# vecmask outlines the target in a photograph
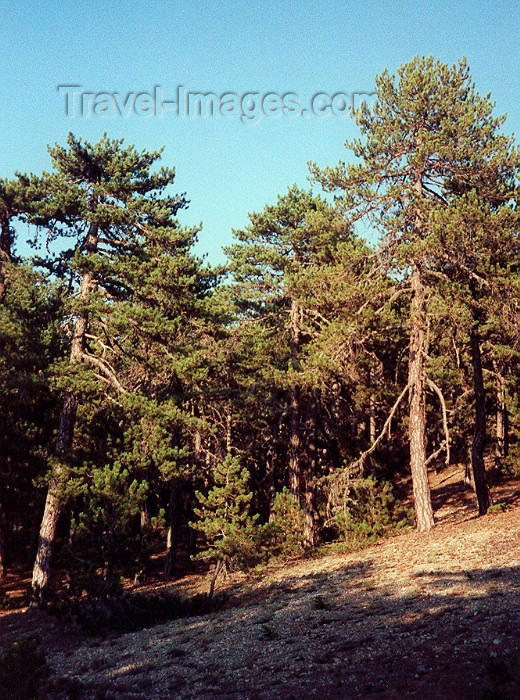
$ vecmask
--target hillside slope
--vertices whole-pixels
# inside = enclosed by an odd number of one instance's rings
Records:
[[[55,625],[53,636],[49,631],[48,657],[57,677],[79,680],[76,697],[165,699],[170,698],[374,698],[467,699],[520,698],[520,505],[479,519],[466,509],[457,511],[464,519],[448,517],[428,535],[410,533],[384,541],[368,549],[345,555],[334,554],[270,568],[263,578],[230,581],[232,597],[227,608],[213,614],[177,620],[142,631],[101,640],[71,639],[68,645]]]

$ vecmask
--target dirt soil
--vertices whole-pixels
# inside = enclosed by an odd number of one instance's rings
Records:
[[[389,699],[518,700],[520,696],[520,482],[508,482],[494,489],[495,502],[509,503],[509,510],[476,517],[473,495],[461,491],[461,468],[453,468],[435,478],[433,494],[438,524],[430,534],[409,533],[379,542],[370,548],[347,554],[331,553],[270,567],[260,576],[235,575],[219,585],[231,592],[227,608],[211,614],[176,620],[142,631],[94,640],[38,611],[5,612],[0,618],[0,641],[8,642],[26,630],[42,633],[54,678],[48,698],[97,698],[163,700],[178,698],[302,699],[307,698]],[[207,589],[208,580],[189,575],[168,587],[188,595]]]

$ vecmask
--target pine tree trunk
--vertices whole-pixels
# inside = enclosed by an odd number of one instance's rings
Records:
[[[140,528],[142,536],[149,526],[151,522],[150,511],[148,503],[145,500],[140,506]]]
[[[223,567],[223,562],[219,559],[216,563],[215,569],[211,580],[209,592],[208,597],[208,602],[211,603],[213,598],[216,581],[220,572]]]
[[[294,497],[299,500],[301,489],[301,457],[300,434],[300,418],[299,411],[300,407],[299,394],[300,393],[298,387],[293,387],[290,391],[290,405],[288,458],[289,476],[289,488]]]
[[[300,389],[293,376],[292,381],[293,383],[289,395],[289,437],[288,456],[289,478],[289,487],[292,494],[299,503],[301,499],[301,458],[300,425],[301,420],[300,411]],[[292,302],[290,313],[291,355],[291,368],[294,373],[297,366],[297,359],[300,342],[300,309],[296,303]]]
[[[11,231],[9,224],[9,218],[6,214],[2,214],[0,222],[0,302],[2,302],[5,296],[6,290],[6,268],[11,260],[11,244],[12,240]]]
[[[464,477],[463,484],[464,490],[475,490],[475,486],[474,482],[473,473],[471,465],[471,448],[469,448],[466,461],[464,473]]]
[[[177,556],[177,481],[173,478],[170,483],[170,489],[167,513],[168,524],[166,550],[166,556],[164,568],[164,574],[168,579],[174,576]]]
[[[6,568],[6,563],[5,559],[6,555],[6,520],[4,511],[0,503],[0,580],[4,579]]]
[[[375,442],[377,433],[376,418],[376,413],[375,406],[376,408],[375,395],[371,391],[369,399],[369,440],[371,445]]]
[[[491,500],[485,472],[484,453],[486,438],[486,422],[485,391],[483,379],[479,334],[476,329],[472,329],[470,336],[471,356],[472,360],[475,403],[475,425],[471,451],[471,462],[476,495],[478,504],[479,514],[484,515],[491,504]]]
[[[425,431],[426,420],[425,415],[424,360],[426,351],[425,344],[425,291],[420,269],[414,264],[411,279],[412,295],[411,306],[411,322],[408,376],[409,388],[409,429],[410,459],[413,487],[413,493],[417,522],[417,530],[422,531],[429,531],[434,525],[434,520],[426,462]]]
[[[55,458],[50,479],[40,530],[32,580],[33,604],[44,601],[50,584],[52,555],[57,535],[58,524],[61,512],[65,503],[64,488],[67,476],[65,466],[71,458],[78,402],[77,398],[69,391],[65,396],[61,412],[55,451]],[[81,362],[85,347],[85,336],[88,326],[88,314],[82,311],[77,314],[71,345],[70,363]],[[88,255],[97,251],[98,224],[91,224],[85,242],[85,251]],[[83,301],[95,286],[95,280],[91,272],[85,272],[82,277],[79,298]]]
[[[56,458],[51,476],[40,529],[36,557],[33,570],[32,585],[34,603],[43,602],[50,584],[52,551],[56,538],[59,519],[64,502],[63,495],[63,489],[65,478],[64,466],[63,462],[69,458],[72,446],[77,406],[76,398],[68,392],[65,397],[61,413],[55,452]]]
[[[317,474],[318,464],[317,439],[318,435],[319,391],[314,389],[312,393],[311,406],[308,429],[308,452],[306,466],[303,476],[302,488],[303,492],[304,516],[304,540],[306,548],[316,545],[317,525],[315,518],[315,489],[314,485]]]
[[[229,402],[226,407],[226,426],[225,430],[226,440],[226,454],[231,454],[233,449],[233,431],[232,420],[231,405]]]

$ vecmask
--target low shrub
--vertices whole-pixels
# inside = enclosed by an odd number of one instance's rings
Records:
[[[227,599],[226,594],[218,594],[211,602],[206,594],[200,594],[187,598],[165,591],[150,593],[139,593],[114,588],[103,594],[91,594],[83,597],[63,598],[52,603],[48,608],[48,612],[75,622],[90,636],[101,636],[111,632],[130,632],[176,618],[206,614],[223,606]]]
[[[334,510],[333,521],[340,537],[348,541],[352,540],[361,542],[374,541],[378,538],[400,530],[407,526],[411,519],[411,514],[394,495],[392,484],[385,481],[379,481],[372,476],[349,479]]]
[[[20,637],[0,655],[0,700],[37,700],[46,696],[46,686],[50,673],[45,654],[41,637],[36,634],[29,634]]]
[[[305,539],[304,532],[304,514],[300,505],[290,491],[285,487],[282,491],[276,494],[273,505],[269,523],[264,526],[263,536],[264,544],[270,556],[290,556],[300,554],[304,548]]]

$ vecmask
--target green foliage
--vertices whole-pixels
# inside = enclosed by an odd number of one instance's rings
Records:
[[[497,513],[508,512],[506,511],[510,510],[510,505],[506,503],[498,503],[490,506],[487,511],[488,514]]]
[[[516,443],[510,448],[509,453],[506,457],[502,459],[500,467],[500,478],[516,478],[520,477],[520,443]]]
[[[198,554],[197,558],[221,563],[226,568],[246,568],[259,560],[257,544],[258,530],[254,524],[258,516],[250,517],[249,511],[252,494],[248,489],[249,473],[246,468],[242,468],[238,459],[228,454],[223,461],[216,465],[212,474],[214,485],[206,495],[198,491],[195,494],[200,505],[195,510],[198,520],[190,524],[205,535],[206,548]]]
[[[358,541],[373,540],[401,530],[410,523],[410,515],[395,496],[391,482],[379,481],[373,476],[349,478],[342,483],[336,494],[333,520],[340,536],[344,539]]]
[[[21,637],[8,647],[0,656],[0,700],[35,700],[46,697],[46,682],[50,674],[50,669],[47,663],[41,637],[36,634],[29,634]]]
[[[285,486],[282,491],[276,494],[273,504],[269,522],[265,527],[264,537],[269,554],[275,555],[288,556],[299,554],[303,551],[305,542],[304,527],[305,515],[300,505]]]
[[[148,491],[148,483],[132,478],[127,468],[122,467],[117,463],[100,468],[94,467],[86,470],[82,508],[71,522],[71,551],[78,551],[80,558],[75,558],[85,573],[101,568],[105,581],[110,582],[120,574],[132,576],[143,567],[150,552],[147,547],[152,534],[163,525],[160,516],[152,519],[147,528],[149,532],[140,528],[139,515]]]
[[[5,529],[6,547],[8,554],[16,555],[24,552],[33,530],[37,525],[35,521],[40,504],[39,494],[34,487],[34,480],[42,478],[46,472],[45,454],[53,437],[56,397],[52,395],[49,385],[50,364],[64,351],[59,337],[57,316],[61,307],[59,287],[38,273],[29,265],[12,263],[4,276],[7,286],[4,298],[0,302],[0,433],[0,527]]]
[[[350,163],[342,162],[335,168],[320,169],[313,165],[310,169],[326,190],[338,192],[338,201],[349,223],[363,218],[381,232],[376,278],[396,281],[386,301],[386,305],[407,287],[412,296],[407,319],[400,320],[410,328],[409,380],[411,397],[409,423],[411,442],[422,447],[411,452],[413,480],[426,482],[425,427],[419,406],[424,400],[422,384],[417,383],[417,376],[428,376],[429,364],[437,354],[437,370],[451,364],[447,349],[435,339],[443,339],[442,324],[449,318],[459,383],[472,384],[478,399],[472,426],[457,425],[457,434],[474,433],[473,467],[482,472],[485,424],[480,371],[473,362],[482,340],[492,340],[491,328],[495,325],[495,341],[501,336],[518,337],[518,320],[516,282],[518,278],[518,177],[520,173],[520,153],[512,137],[500,132],[506,117],[494,117],[491,98],[477,94],[464,58],[453,65],[444,64],[432,56],[417,56],[400,67],[394,76],[385,70],[376,79],[378,106],[372,113],[366,106],[355,115],[362,137],[346,144],[354,157]],[[428,498],[416,503],[419,528],[428,529],[433,523]],[[484,475],[475,479],[480,509],[487,500]],[[440,371],[441,384],[450,388],[456,397],[465,394],[466,385],[457,393],[450,385],[453,375]],[[422,342],[426,325],[429,346],[413,353],[414,344]],[[461,354],[474,356],[464,358],[471,369],[465,377]],[[509,318],[516,318],[516,329],[511,335]],[[438,426],[434,440],[440,442]],[[469,352],[469,336],[474,344]]]
[[[406,464],[409,427],[404,399],[382,431],[396,398],[406,388],[411,329],[425,331],[424,347],[414,357],[424,357],[426,456],[442,454],[446,422],[453,455],[465,455],[474,420],[470,334],[479,331],[488,418],[502,405],[508,434],[495,463],[501,476],[518,476],[520,429],[518,370],[520,355],[518,196],[519,153],[512,138],[501,133],[503,117],[493,117],[493,103],[477,94],[464,60],[450,67],[431,57],[416,57],[392,75],[385,71],[377,78],[378,110],[355,113],[362,137],[349,145],[354,158],[333,168],[311,169],[326,191],[337,193],[334,203],[295,186],[249,219],[228,251],[232,281],[219,287],[220,272],[205,265],[191,252],[198,230],[183,227],[176,218],[188,201],[171,193],[174,169],[158,167],[161,151],[141,151],[105,136],[95,145],[69,135],[65,145],[51,147],[52,172],[0,182],[0,453],[0,544],[7,539],[7,558],[24,556],[35,535],[43,504],[43,487],[55,475],[62,514],[58,536],[70,535],[58,561],[67,569],[69,598],[76,604],[85,592],[93,605],[85,625],[103,628],[107,618],[130,618],[139,606],[118,593],[120,575],[132,576],[144,568],[151,553],[164,550],[165,533],[184,550],[192,525],[205,539],[199,558],[215,564],[215,570],[249,566],[270,555],[294,555],[313,541],[313,525],[328,518],[337,537],[364,543],[401,527],[406,517],[389,484]],[[10,222],[19,215],[46,240],[45,258],[22,264],[14,255],[15,233]],[[425,306],[413,319],[410,270],[420,271]],[[68,395],[75,401],[59,451],[52,448],[61,425],[60,408]],[[382,236],[377,251],[353,234],[360,219]],[[363,452],[364,466],[379,477],[348,474],[340,465],[355,462]],[[379,434],[376,449],[365,453]]]

